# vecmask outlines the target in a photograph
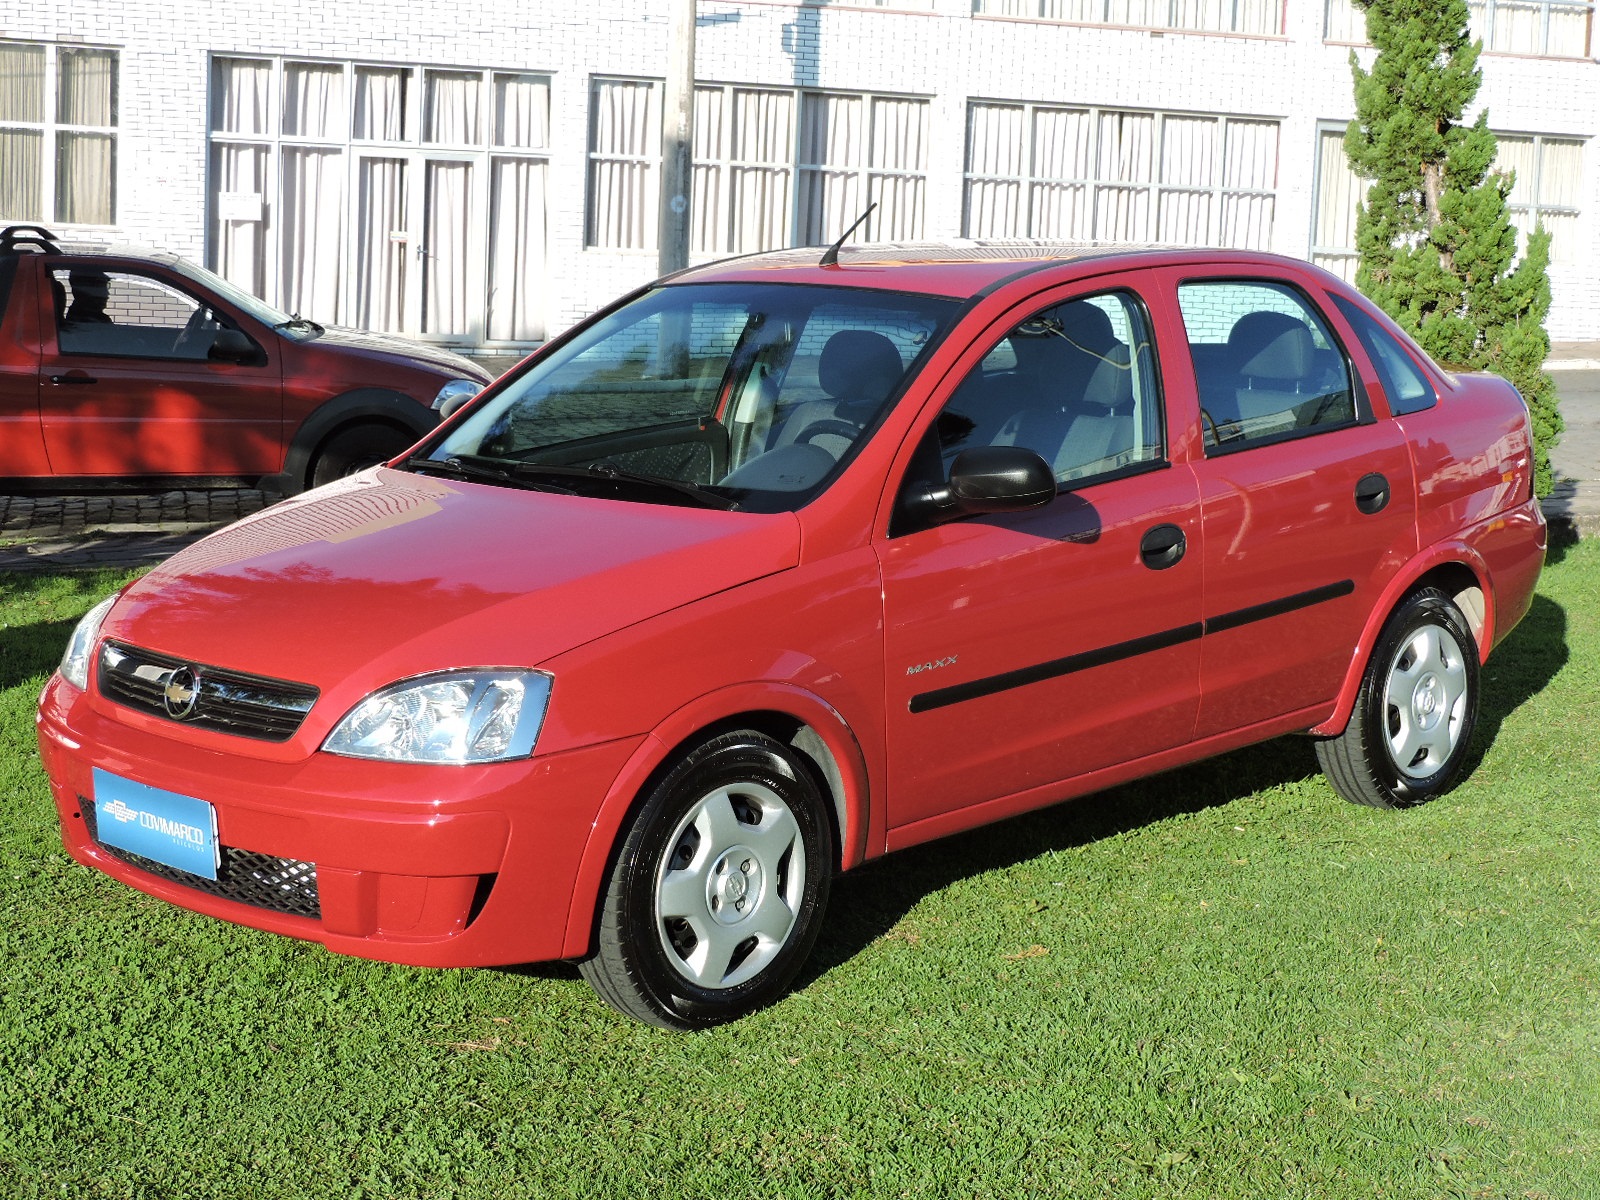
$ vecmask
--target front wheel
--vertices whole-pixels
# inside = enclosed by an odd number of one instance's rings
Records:
[[[1336,791],[1352,802],[1383,808],[1407,807],[1429,800],[1447,790],[1460,772],[1476,720],[1479,700],[1479,668],[1476,642],[1459,608],[1441,591],[1429,588],[1411,595],[1390,618],[1373,650],[1348,725],[1341,735],[1317,742],[1316,750],[1322,770]]]
[[[817,783],[801,757],[765,734],[746,730],[719,736],[689,752],[654,786],[625,837],[603,896],[596,950],[579,968],[601,997],[625,1015],[665,1028],[693,1031],[735,1019],[778,999],[802,965],[816,937],[829,890],[833,857],[831,829]]]

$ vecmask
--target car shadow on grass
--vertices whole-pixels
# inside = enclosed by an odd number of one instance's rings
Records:
[[[1291,736],[1212,758],[1173,771],[1000,822],[984,828],[895,853],[836,877],[818,945],[795,985],[798,990],[854,957],[893,929],[921,899],[963,879],[1016,866],[1046,854],[1086,845],[1170,818],[1221,807],[1265,789],[1304,782],[1320,775],[1311,738]],[[1568,660],[1566,612],[1559,604],[1537,595],[1526,617],[1498,649],[1483,674],[1478,725],[1462,777],[1470,775],[1494,741],[1506,719],[1540,693]],[[1330,787],[1326,793],[1329,804],[1341,803]]]

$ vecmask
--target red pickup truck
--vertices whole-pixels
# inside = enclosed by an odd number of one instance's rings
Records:
[[[177,256],[68,251],[44,228],[14,225],[0,231],[0,487],[71,486],[77,482],[240,477],[293,493],[395,456],[433,428],[446,401],[478,391],[490,377],[480,366],[445,350],[370,332],[328,327],[281,311]]]

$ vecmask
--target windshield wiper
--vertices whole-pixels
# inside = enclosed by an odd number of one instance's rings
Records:
[[[680,480],[628,471],[609,463],[585,466],[539,463],[519,463],[513,468],[518,475],[542,475],[620,483],[649,492],[667,492],[673,496],[691,501],[703,507],[730,510],[738,508],[737,501],[703,486]]]
[[[508,464],[504,467],[490,467],[467,461],[456,455],[440,460],[417,454],[406,459],[400,466],[415,472],[433,473],[465,481],[479,482],[528,490],[573,494],[572,489],[538,483],[524,477],[520,470],[522,464]]]

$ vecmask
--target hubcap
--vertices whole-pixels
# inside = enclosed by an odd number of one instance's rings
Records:
[[[658,934],[669,963],[684,979],[709,990],[731,988],[756,977],[779,954],[794,928],[804,890],[806,863],[800,829],[790,809],[777,793],[760,784],[743,782],[711,791],[694,804],[673,833],[657,872],[655,914]]]
[[[1398,649],[1392,659],[1385,691],[1385,733],[1391,761],[1404,778],[1423,779],[1436,773],[1448,760],[1460,741],[1468,705],[1468,675],[1463,649],[1450,631],[1442,626],[1430,624],[1415,631]]]

